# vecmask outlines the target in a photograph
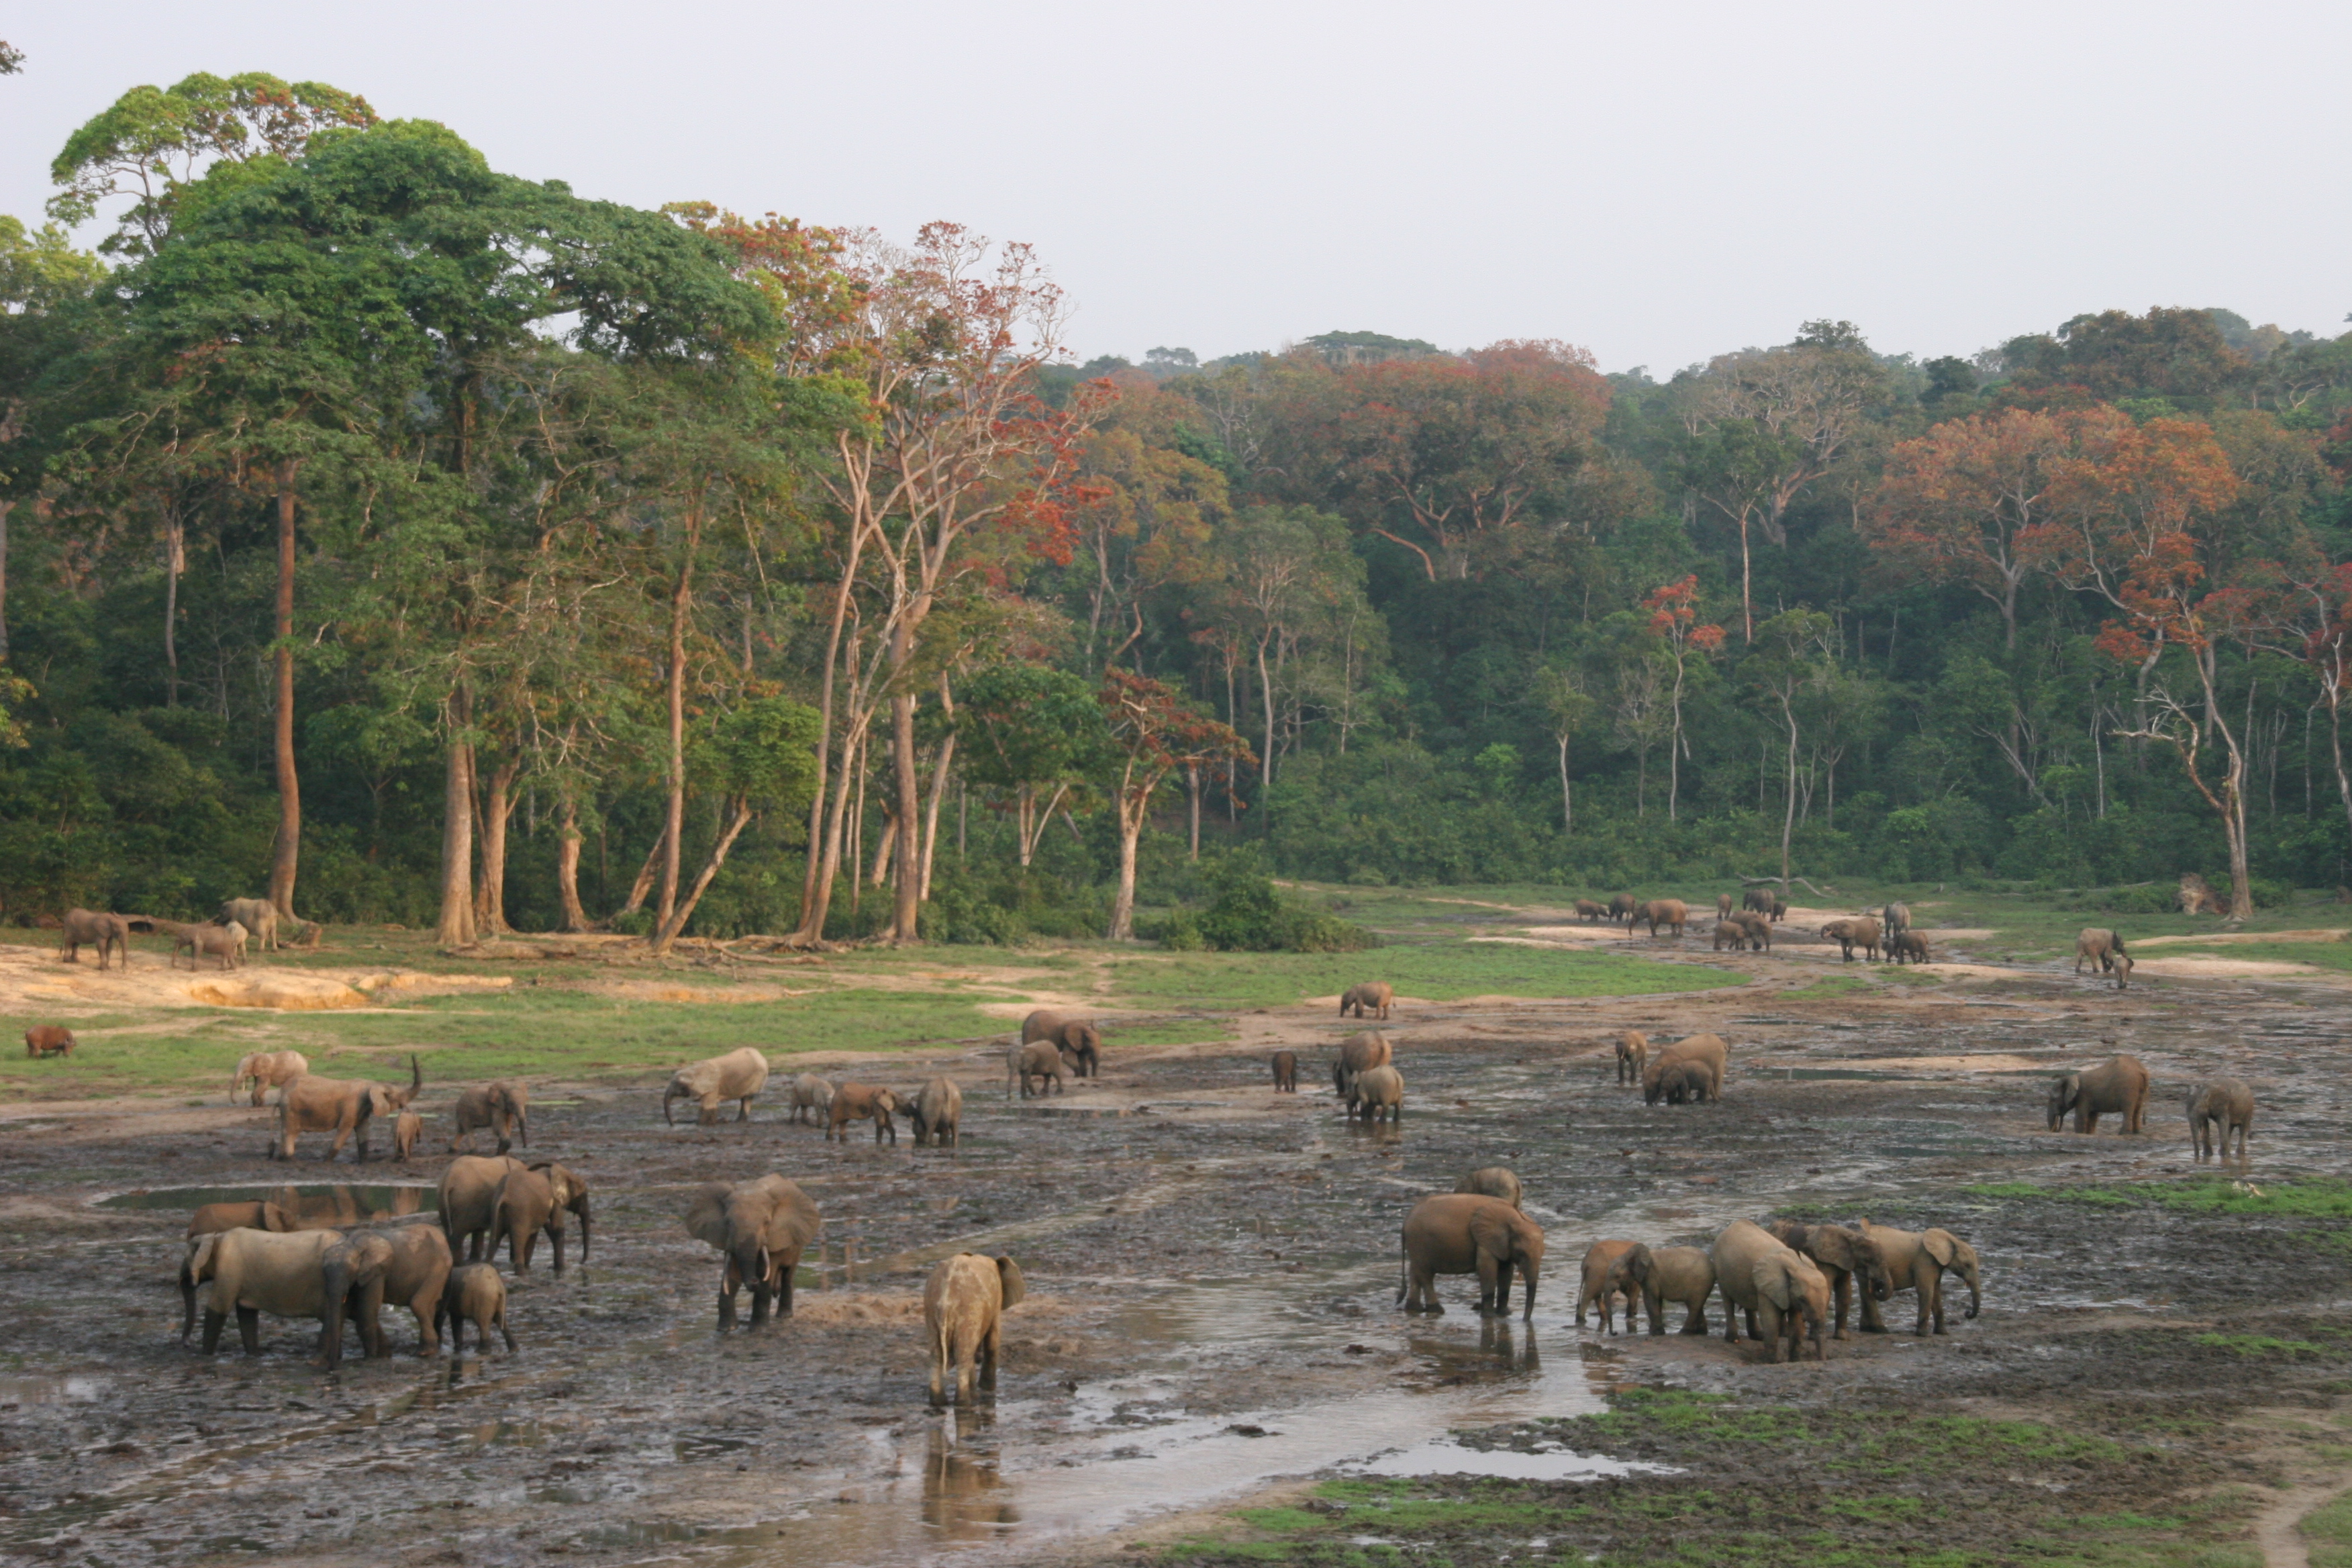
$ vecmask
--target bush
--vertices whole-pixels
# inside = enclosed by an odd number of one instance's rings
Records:
[[[1208,875],[1215,894],[1209,907],[1196,917],[1181,912],[1171,918],[1167,931],[1181,942],[1197,941],[1201,946],[1221,951],[1335,952],[1358,951],[1376,945],[1375,938],[1362,928],[1284,898],[1274,885],[1253,849],[1231,856]]]

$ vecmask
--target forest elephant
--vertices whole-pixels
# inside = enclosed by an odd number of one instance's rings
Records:
[[[1882,926],[1875,917],[1864,916],[1832,920],[1819,928],[1822,940],[1838,942],[1842,951],[1842,961],[1851,963],[1857,946],[1863,950],[1866,961],[1875,961],[1879,956],[1882,935]]]
[[[1351,1007],[1359,1021],[1364,1017],[1368,1010],[1376,1011],[1378,1017],[1384,1021],[1390,1019],[1394,994],[1392,986],[1383,982],[1359,984],[1346,991],[1339,999],[1339,1016],[1348,1016]]]
[[[1648,1041],[1643,1032],[1628,1028],[1619,1032],[1615,1042],[1616,1080],[1621,1087],[1630,1083],[1638,1084],[1641,1080],[1648,1055]]]
[[[510,1353],[518,1348],[507,1320],[507,1289],[503,1279],[491,1264],[465,1264],[452,1268],[440,1300],[436,1326],[446,1322],[452,1354],[463,1354],[464,1327],[470,1322],[475,1326],[478,1351],[488,1352],[490,1329],[497,1328]]]
[[[1727,1044],[1713,1033],[1700,1033],[1676,1042],[1653,1054],[1643,1072],[1644,1104],[1654,1104],[1666,1098],[1673,1086],[1667,1082],[1669,1070],[1678,1064],[1694,1064],[1704,1075],[1705,1100],[1720,1099],[1721,1084],[1727,1071]],[[1701,1087],[1699,1080],[1687,1072],[1675,1075],[1687,1092]]]
[[[953,1373],[956,1404],[968,1406],[975,1400],[975,1387],[992,1392],[996,1384],[1003,1313],[1024,1300],[1026,1284],[1013,1258],[960,1253],[940,1261],[928,1278],[924,1293],[924,1318],[930,1361],[929,1400],[934,1406],[948,1403],[947,1381]]]
[[[41,1025],[28,1028],[24,1035],[27,1058],[39,1058],[50,1056],[68,1056],[78,1043],[71,1030],[66,1026],[55,1025]]]
[[[845,1082],[838,1087],[828,1113],[826,1140],[847,1142],[847,1126],[853,1121],[871,1120],[875,1127],[875,1143],[881,1144],[886,1134],[893,1146],[898,1142],[897,1127],[891,1114],[901,1107],[898,1095],[889,1089]],[[1043,1050],[1059,1059],[1050,1046],[1042,1044],[1027,1048]]]
[[[1295,1051],[1285,1049],[1273,1052],[1271,1063],[1275,1091],[1278,1093],[1297,1093],[1297,1057]]]
[[[1607,911],[1610,923],[1626,923],[1629,929],[1637,916],[1639,902],[1629,893],[1618,893],[1610,900]]]
[[[805,1247],[814,1239],[822,1223],[818,1208],[795,1184],[776,1173],[740,1184],[709,1184],[698,1190],[684,1216],[688,1234],[719,1250],[726,1258],[718,1300],[718,1326],[722,1331],[735,1326],[737,1293],[748,1284],[752,1293],[751,1326],[759,1327],[768,1320],[772,1300],[779,1318],[793,1315],[793,1273]]]
[[[1393,1065],[1382,1064],[1356,1076],[1349,1099],[1349,1114],[1374,1123],[1385,1119],[1393,1123],[1401,1123],[1402,1107],[1405,1085],[1401,1074]]]
[[[1373,1068],[1389,1064],[1393,1057],[1392,1047],[1385,1036],[1376,1031],[1366,1031],[1351,1036],[1340,1045],[1332,1073],[1335,1090],[1343,1100],[1350,1097],[1355,1078]]]
[[[2118,990],[2127,989],[2130,977],[2136,964],[2136,959],[2127,952],[2118,952],[2113,957],[2113,970]]]
[[[1931,962],[1929,950],[1923,933],[1914,930],[1906,930],[1893,934],[1886,939],[1885,950],[1888,959],[1897,964],[1907,963],[1923,964]]]
[[[1879,914],[1885,933],[1891,936],[1898,935],[1910,929],[1912,922],[1911,913],[1906,904],[1900,901],[1889,901],[1883,908]]]
[[[2185,1101],[2196,1159],[2201,1160],[2217,1153],[2223,1159],[2229,1158],[2232,1133],[2237,1141],[2236,1157],[2242,1162],[2246,1156],[2246,1143],[2255,1107],[2252,1089],[2241,1079],[2226,1079],[2200,1083],[2189,1090]]]
[[[420,1113],[408,1110],[402,1110],[394,1120],[393,1153],[395,1161],[404,1163],[411,1159],[422,1132],[423,1119]]]
[[[1682,936],[1688,920],[1688,908],[1681,900],[1663,899],[1651,901],[1643,907],[1639,917],[1649,925],[1650,933],[1654,939],[1661,925],[1670,926],[1670,933],[1676,937]]]
[[[281,945],[278,940],[279,919],[276,906],[268,900],[246,899],[229,899],[220,905],[213,923],[224,927],[234,923],[242,926],[262,952],[277,951]]]
[[[1736,1344],[1740,1338],[1738,1319],[1744,1314],[1749,1334],[1765,1342],[1770,1362],[1780,1362],[1785,1345],[1790,1360],[1801,1359],[1803,1340],[1811,1340],[1817,1359],[1826,1360],[1826,1330],[1831,1302],[1829,1282],[1812,1262],[1751,1221],[1735,1221],[1719,1233],[1710,1250],[1718,1285],[1726,1302],[1726,1340]]]
[[[1066,1093],[1066,1065],[1058,1049],[1050,1042],[1041,1041],[1024,1044],[1015,1044],[1008,1048],[1007,1099],[1014,1098],[1017,1087],[1018,1097],[1025,1099],[1055,1092]],[[1033,1079],[1045,1080],[1033,1089]]]
[[[1739,911],[1733,916],[1734,924],[1745,933],[1752,949],[1758,951],[1770,951],[1773,940],[1771,920],[1767,915],[1752,911]]]
[[[1601,1284],[1602,1299],[1621,1291],[1628,1299],[1629,1332],[1636,1297],[1646,1316],[1652,1335],[1663,1335],[1665,1302],[1683,1303],[1687,1310],[1680,1333],[1700,1335],[1706,1333],[1706,1303],[1717,1282],[1712,1259],[1706,1249],[1692,1247],[1649,1247],[1637,1243],[1609,1265]]]
[[[1699,1104],[1720,1099],[1711,1068],[1705,1063],[1688,1060],[1678,1060],[1664,1065],[1657,1084],[1658,1097],[1669,1105]]]
[[[332,1079],[305,1073],[282,1088],[278,1107],[278,1132],[269,1157],[292,1161],[299,1137],[305,1132],[331,1131],[335,1135],[323,1158],[331,1163],[352,1138],[358,1139],[355,1158],[362,1163],[369,1158],[371,1122],[381,1108],[388,1103],[394,1111],[404,1109],[421,1089],[421,1065],[412,1053],[412,1083],[401,1090],[362,1080]]]
[[[2124,941],[2113,930],[2105,928],[2084,928],[2077,936],[2074,973],[2079,976],[2085,963],[2092,963],[2099,973],[2113,972],[2116,958],[2125,952]]]
[[[1727,892],[1719,894],[1717,900],[1717,916],[1718,922],[1728,919],[1733,912],[1735,906],[1734,896]]]
[[[1775,895],[1769,887],[1751,887],[1743,894],[1741,907],[1745,910],[1755,912],[1769,919],[1775,901]]]
[[[341,1362],[341,1323],[347,1316],[358,1321],[364,1353],[373,1358],[390,1354],[381,1326],[381,1310],[385,1304],[410,1310],[419,1328],[419,1355],[430,1356],[439,1350],[437,1321],[441,1299],[452,1267],[452,1252],[442,1230],[428,1222],[369,1226],[345,1233],[342,1240],[321,1255],[322,1289],[329,1303],[341,1303],[344,1310],[328,1312],[322,1341],[326,1364],[331,1368]]]
[[[276,1205],[259,1200],[213,1204],[199,1206],[192,1216],[184,1236],[191,1245],[178,1275],[184,1303],[184,1318],[181,1339],[184,1344],[193,1329],[195,1313],[196,1283],[188,1268],[195,1251],[192,1244],[200,1237],[219,1234],[235,1228],[252,1228],[268,1232],[289,1233],[302,1228],[296,1216]]]
[[[448,1150],[455,1154],[467,1135],[476,1130],[491,1130],[497,1141],[496,1153],[506,1155],[516,1140],[527,1147],[530,1142],[528,1126],[528,1086],[518,1080],[499,1080],[466,1089],[459,1096],[453,1110],[454,1129]]]
[[[1454,1193],[1478,1194],[1497,1198],[1523,1210],[1523,1187],[1519,1176],[1508,1167],[1488,1166],[1469,1172],[1457,1182]]]
[[[509,1248],[509,1271],[517,1275],[527,1273],[538,1237],[544,1233],[552,1249],[552,1269],[559,1278],[564,1272],[564,1235],[567,1214],[572,1213],[575,1196],[574,1179],[562,1165],[551,1162],[506,1171],[493,1197],[488,1230],[490,1259],[494,1261],[499,1242],[503,1238]]]
[[[262,1313],[286,1319],[324,1320],[331,1310],[341,1314],[342,1302],[329,1303],[324,1293],[322,1262],[326,1251],[344,1239],[342,1231],[327,1229],[280,1234],[244,1227],[199,1237],[191,1243],[183,1275],[193,1287],[209,1286],[202,1345],[205,1354],[215,1353],[228,1314],[236,1313],[244,1353],[259,1354],[258,1319]]]
[[[127,943],[129,922],[121,915],[77,908],[68,910],[60,918],[61,935],[59,955],[61,962],[79,963],[79,948],[86,943],[98,947],[100,971],[108,969],[110,951],[116,955],[121,967],[128,968]]]
[[[916,1097],[910,1117],[915,1146],[959,1147],[962,1095],[958,1086],[945,1077],[934,1077],[927,1081]]]
[[[1746,950],[1749,941],[1747,927],[1724,917],[1716,922],[1712,934],[1712,949],[1720,952],[1727,947],[1736,952]]]
[[[798,1123],[810,1122],[812,1111],[815,1124],[824,1125],[835,1090],[830,1081],[814,1073],[802,1073],[793,1079],[789,1089],[790,1121]]]
[[[1862,1231],[1840,1226],[1782,1221],[1767,1227],[1770,1235],[1811,1259],[1829,1281],[1834,1306],[1833,1337],[1843,1341],[1853,1337],[1846,1323],[1850,1299],[1856,1290],[1868,1300],[1885,1301],[1893,1288],[1890,1272],[1879,1246]]]
[[[1640,1245],[1626,1239],[1610,1238],[1593,1242],[1582,1259],[1575,1321],[1577,1328],[1582,1328],[1588,1304],[1597,1309],[1600,1324],[1607,1333],[1616,1334],[1614,1301],[1617,1293],[1624,1294],[1629,1332],[1639,1303],[1638,1289],[1621,1279],[1612,1286],[1611,1270]]]
[[[1928,1335],[1932,1320],[1934,1334],[1947,1333],[1941,1283],[1946,1272],[1958,1273],[1969,1289],[1969,1300],[1963,1317],[1970,1321],[1978,1317],[1981,1298],[1980,1262],[1972,1246],[1939,1227],[1914,1233],[1876,1226],[1864,1219],[1856,1228],[1879,1247],[1889,1274],[1892,1293],[1913,1289],[1919,1308],[1916,1333]],[[1862,1300],[1863,1328],[1865,1332],[1887,1332],[1876,1302],[1864,1293]]]
[[[280,1089],[309,1072],[309,1062],[302,1053],[292,1050],[248,1053],[239,1059],[232,1079],[229,1099],[233,1104],[248,1079],[252,1084],[250,1105],[262,1107],[266,1089]]]
[[[674,1124],[671,1108],[674,1101],[682,1098],[697,1102],[698,1126],[716,1123],[719,1106],[728,1100],[739,1102],[738,1122],[748,1121],[751,1102],[763,1089],[769,1074],[768,1059],[756,1048],[746,1047],[725,1055],[693,1063],[676,1070],[664,1091],[663,1105],[666,1124]]]
[[[1526,1282],[1525,1317],[1530,1320],[1544,1255],[1545,1233],[1534,1220],[1501,1199],[1472,1194],[1438,1194],[1421,1199],[1407,1215],[1402,1228],[1401,1279],[1398,1301],[1407,1312],[1444,1313],[1433,1286],[1436,1275],[1476,1273],[1480,1285],[1479,1313],[1507,1318],[1514,1271]]]
[[[2075,1133],[2095,1134],[2101,1115],[2120,1114],[2126,1135],[2140,1132],[2150,1080],[2147,1068],[2136,1058],[2124,1053],[2095,1068],[2060,1076],[2051,1086],[2047,1103],[2048,1131],[2058,1131],[2067,1113],[2074,1114]]]
[[[1589,899],[1577,899],[1573,904],[1573,911],[1577,919],[1587,923],[1598,923],[1607,913],[1607,907],[1599,901]]]
[[[1097,1026],[1088,1016],[1061,1010],[1041,1009],[1029,1014],[1024,1020],[1021,1042],[1024,1046],[1041,1041],[1050,1042],[1062,1056],[1074,1077],[1098,1077],[1102,1038]]]
[[[179,926],[173,934],[174,948],[166,966],[175,968],[181,952],[187,952],[191,973],[198,968],[201,955],[215,956],[221,970],[241,967],[245,961],[245,949],[248,932],[242,924],[233,922],[224,925],[203,923]]]
[[[442,1173],[437,1187],[437,1210],[445,1234],[454,1249],[463,1247],[467,1262],[483,1259],[485,1237],[489,1237],[489,1251],[494,1260],[496,1249],[493,1219],[497,1193],[509,1172],[527,1169],[523,1162],[509,1156],[464,1156],[455,1157]]]

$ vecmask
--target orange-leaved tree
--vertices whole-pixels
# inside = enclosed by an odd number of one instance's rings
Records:
[[[1113,772],[1110,793],[1118,816],[1120,855],[1117,891],[1108,935],[1114,941],[1131,940],[1138,847],[1154,794],[1178,768],[1231,774],[1257,762],[1244,738],[1233,728],[1196,711],[1163,683],[1121,669],[1107,670],[1098,696],[1110,738]]]
[[[1644,599],[1643,608],[1649,613],[1648,627],[1664,640],[1675,668],[1669,700],[1671,715],[1669,819],[1675,819],[1677,813],[1680,761],[1687,753],[1683,733],[1683,702],[1692,658],[1714,656],[1723,646],[1727,635],[1721,626],[1699,623],[1697,580],[1694,574],[1677,582],[1659,587]]]

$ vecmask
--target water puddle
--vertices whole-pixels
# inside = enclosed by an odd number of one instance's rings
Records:
[[[1533,1451],[1470,1447],[1449,1436],[1384,1454],[1369,1460],[1342,1467],[1347,1474],[1384,1477],[1467,1475],[1535,1480],[1580,1480],[1643,1473],[1674,1473],[1672,1468],[1581,1455],[1559,1445],[1538,1444]]]
[[[407,1184],[299,1184],[137,1189],[103,1197],[94,1206],[114,1209],[191,1212],[205,1205],[260,1201],[272,1203],[296,1215],[307,1226],[337,1226],[365,1224],[408,1215],[437,1212],[438,1195],[435,1186]]]
[[[23,1374],[0,1376],[0,1409],[48,1405],[94,1403],[105,1397],[113,1386],[112,1378],[70,1374]]]

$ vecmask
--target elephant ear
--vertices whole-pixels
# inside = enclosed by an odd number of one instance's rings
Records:
[[[1922,1247],[1941,1268],[1948,1268],[1954,1266],[1959,1244],[1951,1234],[1941,1229],[1929,1229],[1922,1235]]]
[[[1024,1279],[1015,1260],[1008,1256],[1000,1256],[994,1259],[999,1274],[1003,1295],[1002,1306],[1008,1310],[1024,1300],[1026,1293]]]
[[[1752,1279],[1759,1296],[1769,1301],[1778,1310],[1785,1312],[1792,1310],[1797,1295],[1793,1272],[1779,1258],[1766,1258],[1754,1266]]]
[[[730,1188],[724,1183],[710,1183],[698,1188],[684,1215],[686,1230],[695,1238],[722,1251],[726,1250],[729,1240],[727,1209]]]
[[[261,1207],[262,1228],[273,1232],[293,1232],[299,1228],[297,1220],[284,1209],[276,1204],[265,1202]]]
[[[1511,1259],[1517,1253],[1513,1230],[1507,1216],[1514,1212],[1499,1200],[1489,1200],[1474,1210],[1468,1226],[1471,1238],[1478,1250],[1502,1259]]]
[[[1853,1235],[1840,1227],[1825,1225],[1810,1227],[1804,1250],[1818,1261],[1845,1271],[1853,1271],[1857,1265]]]

